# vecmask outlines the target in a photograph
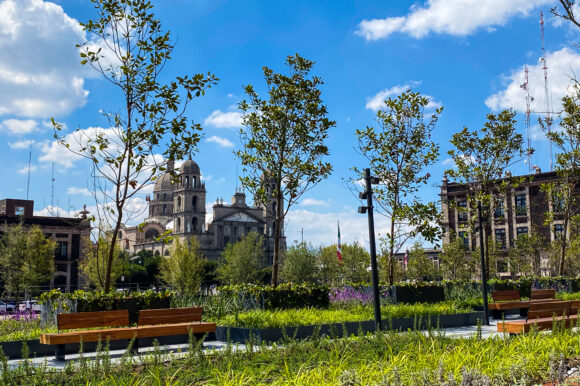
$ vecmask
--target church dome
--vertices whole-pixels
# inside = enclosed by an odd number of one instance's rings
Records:
[[[171,176],[169,173],[165,173],[160,176],[157,179],[154,186],[154,192],[166,190],[171,190],[172,188],[171,180]]]
[[[180,174],[191,174],[200,175],[200,169],[197,163],[190,159],[189,159],[184,162],[183,163],[180,168]]]

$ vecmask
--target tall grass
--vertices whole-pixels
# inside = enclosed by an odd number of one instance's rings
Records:
[[[16,368],[9,368],[5,358],[1,359],[0,384],[85,384],[92,385],[209,384],[331,384],[335,385],[416,384],[464,384],[523,385],[562,380],[568,368],[577,363],[580,356],[580,334],[566,329],[557,333],[532,333],[512,338],[497,337],[488,339],[468,338],[451,338],[435,333],[425,335],[417,332],[398,333],[386,332],[342,339],[317,338],[307,341],[294,342],[290,340],[281,347],[258,346],[235,352],[229,345],[221,352],[204,352],[199,343],[191,342],[189,352],[181,359],[172,358],[158,349],[143,358],[142,364],[127,360],[115,363],[109,360],[105,350],[98,359],[68,364],[64,370],[50,370],[45,364],[38,367],[23,364]]]

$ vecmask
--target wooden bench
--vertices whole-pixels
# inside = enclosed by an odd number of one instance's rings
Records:
[[[129,315],[127,310],[111,311],[86,312],[57,315],[57,333],[41,334],[40,339],[40,344],[55,345],[55,360],[64,360],[66,344],[85,342],[92,342],[116,340],[129,340],[134,339],[133,350],[138,351],[138,338],[153,337],[187,334],[191,333],[198,334],[209,332],[215,332],[215,323],[201,322],[202,308],[180,308],[176,309],[166,309],[144,310],[140,311],[138,325],[133,327],[129,325]],[[95,328],[90,331],[86,328]]]
[[[580,301],[555,301],[553,302],[540,302],[530,303],[527,318],[523,320],[507,321],[499,322],[497,326],[498,332],[504,332],[512,334],[516,334],[530,331],[533,327],[541,330],[552,329],[554,321],[560,322],[563,327],[570,328],[575,326],[578,318],[578,312],[580,309]]]
[[[556,290],[552,289],[541,289],[539,290],[531,290],[531,293],[530,300],[533,301],[551,300],[555,299]]]
[[[522,301],[518,290],[506,290],[502,291],[492,291],[491,293],[494,303],[489,303],[488,308],[492,311],[492,315],[494,319],[500,319],[504,315],[506,310],[515,309],[520,309],[520,314],[524,313],[530,303],[526,301]]]

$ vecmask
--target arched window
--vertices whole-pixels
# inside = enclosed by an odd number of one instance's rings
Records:
[[[159,250],[156,250],[154,254],[156,256],[160,256],[160,254]]]
[[[177,221],[177,232],[179,233],[181,229],[181,218],[178,218]]]
[[[145,238],[149,240],[153,239],[159,236],[159,232],[155,229],[152,228],[152,229],[147,230],[145,234]]]
[[[197,196],[193,196],[195,197],[192,197],[192,209],[195,210],[197,209]]]
[[[178,196],[177,201],[177,210],[178,212],[181,208],[181,198],[182,197]]]
[[[275,214],[276,210],[276,202],[273,202],[272,205],[272,210]]]
[[[193,232],[196,232],[197,230],[197,219],[195,216],[192,220],[192,226]]]
[[[189,176],[186,176],[185,179],[185,187],[188,188],[189,188]]]

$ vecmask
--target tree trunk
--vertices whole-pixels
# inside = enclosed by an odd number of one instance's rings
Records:
[[[276,212],[274,232],[274,250],[272,271],[271,286],[276,287],[278,283],[278,273],[280,249],[281,230],[282,216],[282,195],[278,194],[276,198]],[[278,188],[278,192],[280,192],[280,188]]]
[[[561,251],[558,273],[560,277],[564,275],[565,259],[567,245],[568,239],[567,228],[568,224],[568,220],[567,217],[564,221],[564,233],[562,238]]]
[[[108,258],[107,263],[107,267],[105,277],[104,291],[105,293],[109,292],[110,287],[112,266],[113,264],[115,247],[118,235],[122,222],[122,211],[119,211],[118,219],[117,220],[109,248]]]
[[[394,233],[395,223],[393,219],[391,217],[391,232],[389,236],[389,264],[388,268],[389,272],[388,279],[389,277],[389,285],[393,286],[394,282],[394,242],[395,244]]]

